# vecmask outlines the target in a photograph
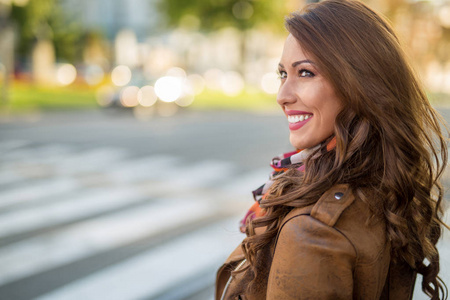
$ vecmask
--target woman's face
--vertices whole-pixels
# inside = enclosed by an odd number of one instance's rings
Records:
[[[281,83],[277,98],[277,102],[282,108],[289,122],[290,136],[290,141],[292,145],[298,149],[303,149],[312,147],[323,141],[334,133],[334,128],[335,118],[342,108],[342,101],[337,97],[333,88],[329,81],[322,76],[314,61],[305,55],[299,42],[290,34],[287,38],[284,47],[279,67]]]

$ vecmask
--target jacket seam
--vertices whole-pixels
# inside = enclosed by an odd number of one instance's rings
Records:
[[[371,265],[376,264],[380,257],[383,253],[385,250],[385,248],[382,248],[377,254],[373,260],[365,262],[361,262],[357,264],[359,265]]]
[[[353,269],[356,269],[356,265],[359,264],[359,253],[357,249],[351,240],[341,231],[335,227],[334,226],[330,226],[325,223],[321,222],[321,221],[314,218],[312,219],[314,219],[328,227],[329,227],[335,230],[341,234],[349,243],[352,247],[355,252],[356,259],[355,260],[355,268]],[[274,251],[275,253],[276,246],[281,232],[286,223],[294,218],[302,216],[311,216],[310,213],[303,213],[291,217],[284,222],[283,223],[279,230],[274,244],[274,248],[273,253]]]
[[[279,238],[279,236],[282,230],[286,223],[294,218],[304,215],[310,216],[310,213],[300,213],[302,214],[295,215],[291,217],[285,221],[283,223],[278,231],[277,236],[275,240],[275,242],[273,246],[273,250],[272,257],[275,253],[276,246]]]
[[[330,228],[332,228],[341,234],[350,244],[354,250],[355,252],[355,257],[356,255],[354,270],[356,269],[356,265],[359,265],[359,258],[360,256],[358,251],[356,247],[352,241],[340,230],[334,226]]]
[[[333,226],[336,230],[340,232],[342,235],[346,237],[349,242],[351,243],[355,250],[355,252],[357,255],[357,259],[355,262],[355,269],[357,264],[358,265],[360,266],[363,265],[372,265],[376,263],[381,255],[384,253],[385,249],[385,247],[383,247],[377,252],[376,256],[372,260],[366,261],[362,261],[360,253],[355,245],[350,238],[349,238],[340,230],[336,227]],[[361,209],[357,206],[353,206],[359,211],[361,211]]]

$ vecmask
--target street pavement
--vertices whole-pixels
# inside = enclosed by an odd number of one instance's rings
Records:
[[[238,230],[238,222],[252,202],[251,191],[265,181],[270,170],[268,163],[274,155],[291,150],[286,123],[281,113],[204,112],[184,111],[172,117],[155,117],[144,122],[136,120],[129,111],[101,110],[81,112],[58,112],[12,118],[0,124],[0,299],[11,300],[34,299],[45,300],[88,299],[159,299],[212,299],[215,270],[244,237]],[[450,276],[450,258],[449,233],[445,232],[441,245],[442,276],[448,283]],[[449,110],[441,110],[445,118],[450,120]],[[417,292],[416,300],[427,299]]]

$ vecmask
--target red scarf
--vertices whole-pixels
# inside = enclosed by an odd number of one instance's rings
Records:
[[[292,167],[294,167],[301,172],[305,171],[304,161],[322,145],[318,145],[312,148],[304,149],[286,153],[273,158],[270,164],[274,171],[270,175],[268,181],[257,189],[252,192],[255,201],[243,218],[240,222],[240,231],[244,233],[247,224],[253,219],[264,215],[264,211],[260,208],[260,200],[263,199],[269,190],[273,183],[275,178],[279,176]],[[336,146],[336,139],[334,136],[328,143],[326,148],[328,152]]]

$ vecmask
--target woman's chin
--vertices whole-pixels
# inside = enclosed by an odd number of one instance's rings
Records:
[[[309,148],[314,146],[315,145],[310,145],[310,143],[304,139],[300,137],[294,136],[296,135],[291,134],[290,137],[290,142],[293,147],[297,149],[304,149]]]

